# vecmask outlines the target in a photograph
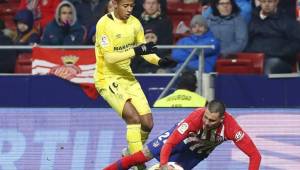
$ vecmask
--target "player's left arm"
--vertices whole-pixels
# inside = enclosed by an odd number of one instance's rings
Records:
[[[248,169],[251,170],[259,170],[261,159],[261,155],[257,148],[250,137],[249,136],[237,123],[237,122],[233,120],[230,130],[233,133],[230,133],[230,139],[234,141],[235,145],[249,157],[249,165]]]

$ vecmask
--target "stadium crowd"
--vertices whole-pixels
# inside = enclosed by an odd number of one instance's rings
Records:
[[[264,73],[290,73],[295,71],[297,60],[297,55],[300,51],[300,24],[297,12],[297,0],[286,1],[282,0],[137,0],[133,14],[142,24],[147,42],[153,42],[158,45],[169,45],[173,44],[184,45],[215,45],[215,50],[205,49],[205,72],[215,72],[217,59],[229,59],[236,54],[241,52],[264,53]],[[0,0],[0,45],[93,45],[95,41],[96,24],[99,18],[114,10],[113,0],[7,0]],[[175,72],[188,56],[191,50],[177,49],[171,50],[159,49],[156,54],[175,60],[179,63],[176,68],[162,69],[154,65],[149,64],[139,57],[134,58],[131,65],[134,73],[150,73]],[[0,73],[15,73],[15,64],[19,54],[27,51],[18,51],[0,50]],[[198,58],[194,57],[187,66],[186,71],[194,71],[198,69]]]

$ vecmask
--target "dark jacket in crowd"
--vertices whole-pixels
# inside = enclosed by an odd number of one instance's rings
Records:
[[[135,6],[133,10],[133,15],[138,18],[140,17],[144,10],[143,6],[144,0],[136,0],[135,2]],[[161,5],[160,4],[161,8],[161,11],[162,15],[166,15],[167,11],[167,0],[159,0],[159,2]]]
[[[29,10],[26,9],[19,11],[16,15],[14,19],[14,20],[17,25],[17,22],[22,22],[22,23],[27,25],[28,26],[28,30],[24,32],[21,32],[17,27],[17,36],[15,40],[15,44],[18,45],[27,45],[37,43],[41,42],[40,41],[40,37],[38,31],[32,26],[34,26],[34,22],[33,13]]]
[[[99,0],[99,3],[94,7],[92,7],[90,0],[83,0],[82,2],[78,3],[74,3],[77,13],[78,21],[88,29],[86,30],[90,30],[93,25],[97,25],[96,24],[101,17],[105,14],[108,2],[110,1],[108,0]]]
[[[252,7],[251,0],[235,0],[236,4],[237,4],[241,11],[240,10],[240,15],[244,18],[245,22],[249,23],[251,19]],[[212,12],[212,11],[211,7],[209,7],[202,13],[204,14],[201,14],[207,18]]]
[[[139,19],[146,33],[146,30],[151,30],[157,35],[158,39],[156,43],[156,44],[161,45],[169,45],[173,44],[173,36],[172,32],[173,28],[171,20],[167,16],[161,15],[160,15],[156,17],[148,17],[146,20],[145,17],[140,17]],[[157,54],[161,57],[164,57],[170,54],[170,50],[163,49],[165,50],[160,49]]]
[[[46,45],[80,45],[84,43],[84,37],[85,31],[82,25],[81,26],[77,20],[75,7],[69,2],[67,1],[62,1],[57,8],[56,12],[55,19],[47,25],[44,32],[42,36],[41,44]],[[73,18],[74,18],[72,23],[67,27],[62,24],[59,20],[59,10],[63,4],[67,4],[66,3],[70,5],[72,9],[73,13],[72,12]]]
[[[13,73],[14,71],[17,55],[15,50],[2,50],[4,49],[0,50],[0,73]],[[13,43],[11,39],[3,34],[2,30],[0,30],[0,45],[13,45]]]
[[[269,16],[265,19],[261,19],[259,15],[259,8],[254,11],[252,19],[250,23],[249,30],[249,39],[248,44],[245,51],[252,52],[261,52],[265,53],[266,57],[280,58],[287,61],[293,60],[296,53],[300,52],[300,23],[288,16],[284,13],[279,11]]]

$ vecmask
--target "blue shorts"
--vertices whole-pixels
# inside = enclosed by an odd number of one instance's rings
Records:
[[[208,156],[208,154],[199,154],[195,153],[190,150],[188,145],[183,142],[181,142],[173,148],[170,158],[169,157],[169,162],[176,162],[186,170],[189,170],[196,166],[196,165]],[[176,125],[169,130],[163,133],[159,136],[147,144],[147,146],[149,150],[155,158],[159,161],[160,159],[160,152],[164,143],[168,138],[172,132],[173,132],[177,125]]]

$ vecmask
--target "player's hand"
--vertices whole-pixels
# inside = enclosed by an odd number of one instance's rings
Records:
[[[177,62],[171,59],[166,58],[162,58],[158,61],[158,65],[163,68],[169,67],[173,68],[171,67],[176,67],[177,63]]]
[[[144,55],[154,53],[156,52],[157,48],[156,48],[154,43],[153,42],[149,42],[149,43],[138,45],[140,46],[134,47],[135,56],[136,55]]]

